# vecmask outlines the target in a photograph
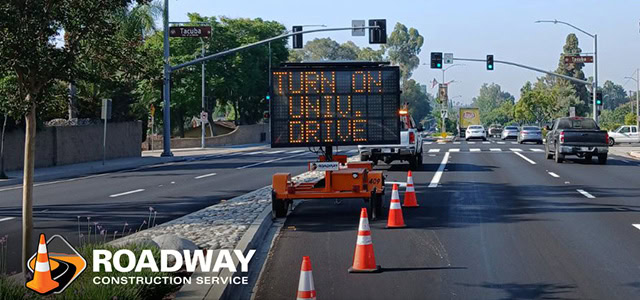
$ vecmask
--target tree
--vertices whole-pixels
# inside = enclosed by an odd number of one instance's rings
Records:
[[[510,93],[502,91],[500,85],[493,83],[491,85],[484,83],[480,89],[479,95],[471,100],[473,107],[479,108],[481,121],[485,124],[490,125],[491,123],[498,122],[498,119],[505,119],[503,118],[498,118],[496,114],[492,112],[498,109],[506,102],[510,102],[513,106],[514,102],[514,97]]]
[[[38,106],[45,101],[42,91],[53,84],[55,80],[70,80],[77,71],[76,58],[86,50],[107,48],[112,41],[119,24],[114,21],[114,13],[128,6],[132,0],[70,0],[61,2],[33,1],[27,3],[20,1],[4,1],[0,3],[0,53],[0,68],[12,70],[17,78],[17,84],[19,92],[19,99],[17,103],[25,120],[25,145],[23,191],[23,213],[22,258],[23,274],[28,275],[27,260],[31,255],[33,221],[32,217],[33,195],[33,178],[35,158],[36,115]],[[63,32],[66,36],[64,45],[57,44]]]
[[[383,49],[388,52],[388,56],[390,60],[394,65],[398,65],[400,69],[402,84],[411,77],[413,71],[419,66],[420,62],[418,55],[421,51],[424,42],[424,38],[419,33],[417,29],[413,28],[407,29],[407,27],[401,23],[397,23],[387,42],[387,44],[383,45]]]
[[[565,63],[564,60],[565,56],[581,55],[582,51],[579,47],[579,42],[577,36],[573,33],[567,35],[566,41],[561,54],[556,72],[557,73],[583,80],[587,80],[583,71],[584,63]],[[561,85],[567,85],[571,86],[574,92],[573,94],[581,101],[581,105],[577,108],[580,114],[587,113],[590,101],[590,94],[585,85],[580,83],[575,82],[564,79],[554,78],[554,81]],[[565,94],[565,96],[569,97],[572,95]]]
[[[553,97],[545,90],[539,87],[533,88],[530,82],[527,82],[521,89],[521,95],[519,100],[516,104],[514,110],[514,118],[521,123],[535,123],[540,124],[551,119],[553,115],[555,107]]]
[[[408,103],[408,109],[411,115],[416,122],[420,122],[430,114],[432,109],[430,105],[430,95],[426,94],[421,91],[419,83],[412,79],[409,79],[403,86],[402,103]]]
[[[603,94],[603,107],[606,109],[614,109],[628,101],[627,93],[622,86],[615,83],[607,79],[601,89]]]
[[[370,47],[360,48],[354,43],[350,41],[340,44],[329,38],[317,38],[306,43],[302,49],[294,49],[290,50],[289,60],[294,62],[309,61],[351,61],[355,60],[374,61],[381,61],[383,58],[384,50],[374,50]]]

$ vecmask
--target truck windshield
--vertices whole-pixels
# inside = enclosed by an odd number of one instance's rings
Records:
[[[598,127],[594,120],[590,119],[561,119],[558,125],[558,129],[598,129]]]

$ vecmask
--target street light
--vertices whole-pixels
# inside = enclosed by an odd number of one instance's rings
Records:
[[[599,118],[597,112],[596,98],[596,94],[598,83],[598,69],[597,64],[598,66],[597,51],[597,34],[592,34],[581,29],[569,23],[561,21],[555,20],[539,20],[534,23],[544,23],[563,24],[575,29],[594,39],[594,80],[592,88],[593,90],[593,113],[594,119],[597,123]]]
[[[626,79],[630,79],[634,80],[637,84],[636,99],[636,124],[638,128],[639,131],[640,129],[640,69],[636,69],[636,78],[630,77],[625,77]]]

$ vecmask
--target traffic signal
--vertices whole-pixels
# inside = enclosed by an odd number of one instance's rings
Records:
[[[596,105],[598,106],[602,106],[603,104],[603,95],[601,91],[597,91],[596,94]]]
[[[270,101],[270,96],[268,93],[265,98],[267,102]]]
[[[296,49],[302,49],[303,47],[303,35],[301,34],[297,34],[293,36],[293,48]],[[303,31],[303,27],[301,26],[293,26],[292,28],[292,32],[299,32]]]
[[[264,119],[269,119],[270,117],[269,111],[264,111],[263,116]]]
[[[369,20],[369,26],[376,26],[379,28],[369,28],[369,43],[372,44],[386,44],[387,40],[386,27],[386,19],[372,19],[374,20]]]
[[[431,68],[434,69],[442,69],[443,57],[442,52],[431,52]]]
[[[487,55],[486,60],[486,66],[487,70],[491,71],[494,70],[494,56],[492,55]]]

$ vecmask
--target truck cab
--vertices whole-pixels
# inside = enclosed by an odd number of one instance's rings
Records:
[[[640,136],[637,125],[624,125],[617,128],[616,130],[608,132],[609,136],[609,146],[613,146],[617,143],[636,143],[640,142]]]
[[[422,130],[421,124],[417,124],[406,109],[401,109],[399,113],[400,117],[401,129],[400,133],[401,143],[397,145],[359,145],[358,148],[360,155],[361,161],[371,161],[376,165],[380,159],[387,164],[389,164],[396,160],[405,161],[409,162],[411,170],[417,170],[423,163],[423,139],[421,134]]]

